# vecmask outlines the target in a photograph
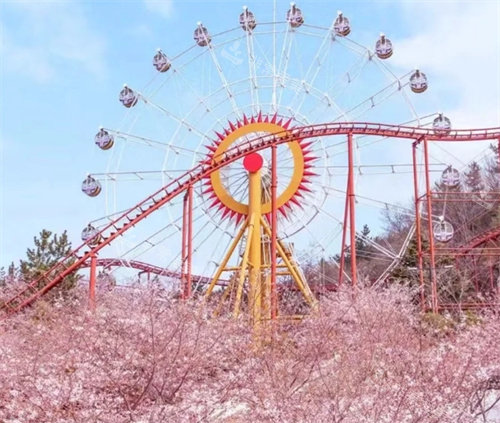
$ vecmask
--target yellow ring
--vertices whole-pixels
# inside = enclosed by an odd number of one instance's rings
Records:
[[[282,133],[286,129],[277,124],[265,122],[248,123],[231,133],[223,140],[214,153],[214,162],[216,163],[222,160],[224,152],[229,149],[234,142],[240,138],[251,133],[264,132],[269,134],[278,133]],[[284,191],[277,199],[277,208],[280,208],[290,200],[298,190],[304,174],[304,157],[302,149],[300,145],[297,141],[291,141],[288,145],[292,154],[294,165],[294,171],[290,183]],[[223,185],[221,180],[220,171],[218,170],[210,175],[213,190],[220,201],[231,210],[244,215],[248,215],[248,205],[235,200]],[[271,201],[262,204],[262,213],[266,214],[271,212]],[[289,135],[287,132],[284,136]]]

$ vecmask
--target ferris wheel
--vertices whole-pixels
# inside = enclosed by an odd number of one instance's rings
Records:
[[[225,31],[212,34],[209,20],[193,24],[193,35],[182,52],[169,45],[152,53],[152,65],[144,63],[144,74],[153,74],[147,83],[135,83],[133,74],[120,91],[115,102],[126,110],[122,123],[111,122],[98,129],[94,142],[109,158],[107,169],[90,173],[82,183],[82,192],[101,201],[105,216],[90,221],[81,234],[84,241],[100,242],[95,235],[118,214],[129,209],[149,194],[200,163],[213,162],[238,146],[269,134],[284,133],[298,127],[326,122],[381,122],[433,128],[436,134],[444,135],[452,129],[449,117],[433,112],[419,114],[414,100],[427,90],[429,82],[423,69],[399,70],[390,65],[390,58],[398,52],[388,34],[374,32],[373,44],[365,46],[356,41],[356,26],[341,12],[333,13],[328,25],[321,25],[307,20],[307,11],[292,3],[287,10],[278,10],[261,17],[246,7],[234,19],[234,25]],[[343,233],[347,225],[346,214],[348,146],[345,139],[332,136],[293,141],[279,145],[276,152],[277,178],[278,235],[284,246],[294,257],[300,272],[307,272],[308,264],[321,263],[320,275],[314,277],[318,284],[329,285],[339,281],[331,275],[342,269],[339,257]],[[368,246],[358,255],[376,264],[363,276],[374,282],[386,276],[402,256],[413,233],[413,224],[406,227],[406,236],[393,239],[381,237],[382,216],[384,212],[414,216],[411,204],[412,169],[409,144],[393,138],[368,135],[354,136],[354,181],[357,212],[357,240]],[[224,260],[228,245],[236,238],[249,213],[248,169],[242,158],[219,170],[193,188],[193,273],[211,277]],[[173,270],[182,267],[183,198],[179,197],[122,236],[110,255],[122,258],[139,259]],[[262,215],[269,216],[271,209],[271,148],[260,151],[262,182]],[[448,165],[436,159],[429,170],[442,173]],[[447,237],[452,230],[436,216],[432,218]],[[371,232],[361,231],[365,223]]]

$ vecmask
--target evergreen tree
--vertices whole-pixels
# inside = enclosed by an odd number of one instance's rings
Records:
[[[369,244],[367,239],[369,239],[368,235],[370,234],[370,230],[367,224],[364,224],[361,234],[356,236],[355,247],[356,245],[356,253],[360,255],[361,255],[366,252],[369,248]]]
[[[465,184],[467,188],[470,192],[479,192],[484,190],[484,185],[481,170],[481,168],[477,162],[474,161],[469,164],[467,173],[465,171]]]
[[[27,248],[27,260],[20,260],[20,276],[28,283],[37,279],[56,264],[59,260],[67,256],[71,251],[71,244],[68,240],[66,231],[64,231],[60,237],[56,234],[52,235],[52,232],[44,229],[40,233],[39,237],[34,237],[35,248]],[[65,277],[63,281],[58,287],[60,291],[66,291],[74,287],[79,279],[78,275],[75,273]]]

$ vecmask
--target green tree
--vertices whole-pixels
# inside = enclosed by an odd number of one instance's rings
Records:
[[[477,162],[473,161],[468,165],[468,169],[465,173],[465,184],[470,192],[479,192],[484,190],[484,186],[481,168]]]
[[[67,256],[71,251],[71,244],[68,239],[66,230],[60,236],[44,229],[40,233],[39,237],[34,237],[35,248],[27,248],[27,260],[20,260],[20,275],[24,281],[29,282],[33,281],[37,279],[56,264],[59,260]],[[58,292],[66,292],[75,286],[80,276],[74,273],[65,277],[63,281],[58,286]]]

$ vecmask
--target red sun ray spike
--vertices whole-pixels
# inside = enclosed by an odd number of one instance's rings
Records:
[[[278,211],[282,214],[284,218],[287,218],[287,213],[285,209],[284,210],[284,206],[283,206],[279,208],[278,207]]]
[[[237,213],[236,218],[236,225],[238,225],[241,221],[243,217],[243,214]]]
[[[243,124],[246,125],[249,123],[247,116],[244,114],[243,115]]]
[[[231,131],[235,131],[236,130],[236,126],[230,121],[228,121]]]
[[[291,197],[289,201],[293,203],[298,206],[298,207],[303,208],[302,204],[295,198],[295,195]],[[292,207],[288,204],[287,202],[288,207]]]
[[[260,110],[259,113],[257,117],[257,122],[262,122],[262,113]]]
[[[309,183],[311,182],[304,180],[300,184],[298,188],[298,190],[306,191],[308,192],[312,192],[312,190],[304,184]]]
[[[292,121],[292,118],[290,118],[286,123],[282,125],[284,127],[282,128],[288,129],[288,128]]]
[[[226,208],[225,209],[222,214],[221,219],[224,219],[230,214],[231,210],[232,209]]]
[[[210,206],[208,207],[213,208],[217,205],[220,204],[220,199],[219,201],[218,196],[210,205]]]

